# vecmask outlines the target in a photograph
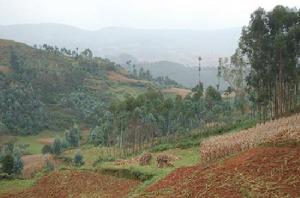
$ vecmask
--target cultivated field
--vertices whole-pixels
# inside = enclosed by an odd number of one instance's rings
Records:
[[[144,197],[203,197],[231,197],[235,198],[246,197],[256,197],[260,198],[271,197],[300,197],[300,126],[300,114],[268,122],[250,129],[230,134],[222,135],[210,138],[202,142],[200,150],[202,161],[200,165],[178,169],[163,179],[148,188],[141,196]],[[232,157],[226,158],[221,157],[231,154],[237,154]],[[216,160],[220,157],[223,160]]]
[[[232,154],[250,149],[262,144],[280,144],[281,142],[285,142],[300,141],[300,114],[267,122],[264,124],[259,124],[255,127],[235,133],[212,137],[205,140],[201,143],[200,150],[201,159],[205,161],[216,159]]]
[[[149,81],[142,80],[138,80],[130,78],[129,78],[126,76],[122,74],[110,71],[109,73],[108,71],[108,78],[112,81],[114,81],[126,83],[149,83]]]
[[[26,155],[22,157],[22,159],[24,163],[23,171],[23,175],[21,175],[25,178],[31,178],[38,172],[42,171],[48,161],[56,167],[61,163],[57,160],[55,160],[53,156],[49,154],[44,155],[42,154],[36,154],[34,155]]]
[[[261,198],[272,197],[300,197],[300,146],[296,147],[261,147],[251,149],[237,156],[224,161],[223,163],[218,162],[208,165],[201,165],[178,169],[160,181],[148,188],[140,197],[164,197],[171,198],[194,197],[228,197],[232,198],[253,197]]]
[[[88,171],[72,170],[66,170],[64,171],[55,171],[45,176],[41,179],[31,188],[24,191],[20,193],[14,194],[7,194],[3,195],[3,198],[48,198],[87,197],[97,197],[112,198],[123,197],[136,187],[140,181],[118,178],[111,176],[103,175],[93,172]]]

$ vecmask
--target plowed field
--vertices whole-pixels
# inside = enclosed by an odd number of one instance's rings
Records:
[[[232,198],[247,197],[300,197],[300,146],[288,147],[260,147],[249,150],[239,155],[221,162],[216,162],[212,164],[201,165],[185,168],[178,169],[162,180],[148,188],[142,197],[203,197],[207,198],[212,197],[228,197]]]
[[[63,171],[56,171],[49,174],[45,176],[41,179],[31,188],[19,193],[15,194],[7,194],[2,197],[9,198],[63,198],[70,197],[74,198],[79,197],[94,197],[113,198],[122,197],[128,194],[133,188],[139,184],[139,182],[134,180],[123,179],[110,176],[102,175],[94,172],[88,171],[67,170]]]

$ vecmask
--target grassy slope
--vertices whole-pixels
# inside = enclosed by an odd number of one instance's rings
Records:
[[[25,179],[27,180],[19,179],[15,179],[11,180],[0,180],[0,197],[1,195],[2,194],[12,192],[19,192],[23,190],[31,187],[35,183],[36,179]]]
[[[0,146],[4,144],[6,142],[8,142],[12,140],[16,140],[16,143],[19,144],[23,144],[28,145],[28,146],[27,150],[28,154],[40,154],[43,146],[45,145],[39,140],[46,138],[53,138],[57,135],[63,135],[63,132],[59,132],[46,130],[44,131],[43,131],[37,135],[22,136],[18,136],[6,135],[0,136],[1,139]]]

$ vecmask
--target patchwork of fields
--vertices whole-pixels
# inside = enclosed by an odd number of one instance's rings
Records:
[[[300,197],[300,192],[300,114],[265,123],[249,129],[204,139],[200,145],[200,150],[196,147],[185,149],[170,149],[162,152],[152,153],[152,159],[149,165],[139,166],[139,156],[134,156],[124,160],[97,162],[98,157],[110,152],[107,148],[83,146],[81,150],[86,162],[84,166],[80,169],[62,164],[61,168],[49,173],[42,173],[32,177],[30,170],[43,170],[43,165],[47,159],[54,160],[51,156],[44,156],[39,154],[24,156],[25,167],[24,172],[28,179],[19,180],[1,181],[0,197],[83,197],[188,197]],[[175,167],[163,168],[157,168],[156,157],[161,154],[165,154],[174,157],[172,163]],[[34,141],[42,145],[47,144],[50,137],[44,135],[36,137]],[[71,158],[76,153],[76,149],[66,151],[63,156]],[[121,174],[122,170],[125,174]]]

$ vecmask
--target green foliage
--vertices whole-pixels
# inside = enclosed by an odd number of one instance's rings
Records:
[[[3,91],[0,97],[0,110],[1,108],[0,116],[3,122],[9,130],[19,134],[26,135],[36,133],[47,126],[47,112],[44,105],[38,98],[33,89],[31,85],[23,86],[19,86],[11,87]]]
[[[20,156],[14,156],[14,161],[13,170],[14,174],[18,175],[22,173],[23,168],[24,164],[23,161]]]
[[[104,145],[105,141],[105,133],[104,135],[105,131],[103,130],[104,129],[98,126],[96,126],[92,129],[91,130],[89,136],[89,142],[95,145],[96,146],[100,145]]]
[[[14,173],[16,175],[22,174],[21,173],[23,169],[23,161],[21,158],[23,154],[23,152],[25,151],[20,149],[24,147],[21,145],[17,145],[16,143],[10,142],[3,146],[2,151],[0,157],[0,159],[2,163],[3,172],[10,174]]]
[[[103,97],[106,103],[107,101],[105,89],[96,89],[85,82],[95,80],[103,82],[108,81],[106,77],[106,71],[119,71],[120,67],[109,60],[96,57],[93,57],[92,50],[86,49],[81,53],[64,48],[60,49],[58,47],[45,44],[41,46],[33,48],[16,42],[1,40],[6,44],[0,48],[3,56],[0,61],[0,65],[10,68],[12,72],[6,73],[0,72],[0,118],[1,128],[11,133],[26,135],[35,134],[44,129],[60,130],[69,128],[71,122],[80,120],[89,124],[94,122],[98,119],[96,110],[103,104]]]
[[[174,148],[175,147],[171,144],[163,143],[164,144],[159,144],[154,146],[149,150],[152,152],[160,152]]]
[[[44,145],[41,152],[42,152],[42,154],[52,153],[51,146],[49,145]]]
[[[80,118],[87,121],[90,119],[94,119],[90,117],[92,117],[98,108],[101,108],[103,104],[96,96],[89,92],[88,91],[76,90],[67,96],[63,98],[62,99],[60,104],[65,108],[69,109]]]
[[[79,151],[75,154],[74,159],[74,165],[78,167],[82,166],[83,164],[84,166],[84,160],[82,155],[80,151]]]
[[[80,145],[80,138],[81,132],[77,124],[74,124],[73,127],[65,132],[65,139],[69,147],[79,147]]]
[[[197,101],[198,100],[203,96],[203,90],[204,92],[203,83],[200,82],[200,83],[195,86],[192,90],[194,92],[195,92],[193,96],[193,100]]]
[[[299,82],[299,69],[298,65],[300,52],[298,47],[300,43],[299,10],[278,5],[268,13],[263,8],[259,8],[252,13],[249,25],[243,28],[242,34],[240,40],[240,47],[243,53],[246,57],[251,67],[250,73],[247,77],[248,90],[254,111],[258,110],[261,120],[266,120],[268,116],[277,117],[291,111],[297,107],[298,103],[297,99]]]
[[[99,156],[99,158],[94,162],[94,166],[95,165],[99,163],[110,162],[117,160],[112,156],[109,156],[105,155],[106,156]]]
[[[11,154],[7,154],[9,155],[4,156],[2,160],[2,170],[4,173],[11,174],[14,172],[14,159],[12,155]]]
[[[50,172],[54,170],[55,169],[54,165],[51,161],[47,160],[45,166],[44,164],[44,169],[46,172]]]
[[[217,102],[222,100],[220,93],[213,87],[212,86],[208,86],[205,93],[205,97],[206,101],[210,102],[213,101],[217,101]]]
[[[52,145],[52,148],[51,149],[53,154],[58,155],[60,155],[61,154],[63,150],[62,141],[59,137],[55,137],[54,141]]]

